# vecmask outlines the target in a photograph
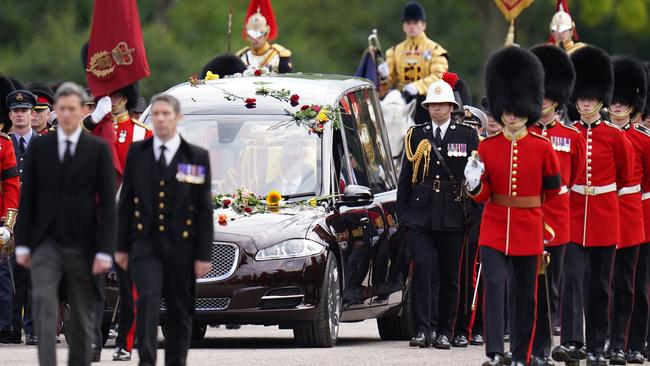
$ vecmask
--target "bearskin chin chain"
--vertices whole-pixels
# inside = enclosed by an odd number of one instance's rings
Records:
[[[420,142],[417,147],[415,153],[412,152],[411,145],[411,138],[413,129],[409,129],[407,133],[404,138],[405,149],[407,158],[413,165],[412,185],[413,184],[417,183],[418,171],[422,161],[424,159],[423,177],[427,175],[429,170],[430,160],[430,153],[432,148],[431,144],[428,139],[425,139]]]

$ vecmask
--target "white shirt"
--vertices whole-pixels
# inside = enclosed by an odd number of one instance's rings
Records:
[[[67,146],[67,141],[71,141],[70,150],[72,155],[74,156],[82,130],[81,125],[70,135],[66,135],[61,128],[57,128],[58,153],[60,161],[63,161],[65,153]]]
[[[154,135],[153,140],[153,145],[155,160],[158,161],[160,157],[161,150],[160,148],[163,144],[166,148],[165,153],[166,164],[169,165],[176,153],[179,148],[181,143],[181,136],[177,133],[169,140],[164,143],[161,139]]]
[[[435,136],[437,128],[440,127],[441,132],[440,136],[441,140],[444,139],[445,134],[450,124],[450,119],[446,121],[446,122],[439,126],[434,122],[432,121],[433,134],[435,138]]]

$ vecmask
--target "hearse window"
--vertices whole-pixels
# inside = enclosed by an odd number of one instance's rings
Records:
[[[366,172],[366,167],[361,144],[356,128],[354,119],[351,114],[341,113],[342,129],[344,132],[348,155],[347,163],[351,168],[351,174],[353,175],[350,180],[345,184],[355,184],[370,187],[369,181]]]
[[[332,150],[333,163],[332,179],[333,185],[333,192],[338,193],[343,193],[347,185],[351,183],[348,170],[348,162],[345,156],[345,151],[341,133],[333,133],[333,152]]]
[[[363,89],[348,94],[348,100],[354,119],[354,126],[363,154],[366,164],[366,170],[370,184],[369,186],[374,193],[379,193],[394,189],[395,185],[392,169],[392,163],[386,152],[382,131],[379,131],[377,127],[379,123],[377,113],[372,104],[374,97],[371,93],[372,89]]]

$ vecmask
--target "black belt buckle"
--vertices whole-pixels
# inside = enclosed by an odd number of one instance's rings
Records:
[[[437,179],[433,181],[433,188],[437,193],[440,192],[440,187],[441,181]]]

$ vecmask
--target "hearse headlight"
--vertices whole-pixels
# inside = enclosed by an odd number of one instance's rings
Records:
[[[305,239],[291,239],[258,251],[255,257],[255,260],[261,261],[311,256],[320,254],[324,251],[325,247],[317,242]]]

